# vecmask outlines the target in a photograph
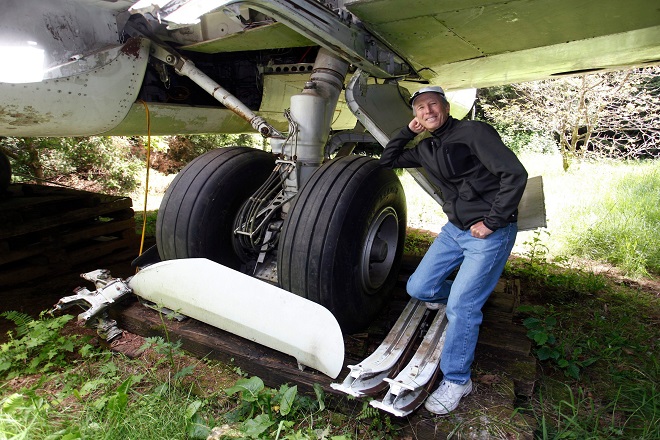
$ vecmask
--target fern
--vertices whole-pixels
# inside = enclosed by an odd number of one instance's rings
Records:
[[[16,334],[19,338],[24,336],[29,333],[29,329],[28,324],[34,320],[31,316],[24,313],[19,312],[15,311],[8,311],[0,313],[0,315],[8,320],[12,321],[16,326]]]
[[[360,413],[356,417],[357,420],[363,420],[373,418],[379,418],[380,416],[379,410],[369,405],[369,401],[364,401]]]
[[[74,316],[66,315],[54,318],[46,318],[42,312],[39,320],[35,320],[24,314],[17,312],[3,312],[3,316],[17,324],[21,337],[12,338],[7,342],[0,345],[0,379],[10,379],[16,376],[47,372],[61,367],[67,364],[67,356],[75,350],[76,345],[80,345],[77,335],[67,336],[60,335],[60,331]]]

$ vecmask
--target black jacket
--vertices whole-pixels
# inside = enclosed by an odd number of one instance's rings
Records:
[[[380,165],[392,168],[402,168],[423,167],[441,190],[444,201],[443,209],[451,223],[464,230],[482,220],[489,229],[496,230],[512,222],[517,221],[517,209],[527,181],[527,172],[514,153],[505,146],[494,128],[483,122],[466,120],[462,121],[449,117],[443,125],[410,150],[404,147],[417,135],[406,126],[387,145],[380,159]]]

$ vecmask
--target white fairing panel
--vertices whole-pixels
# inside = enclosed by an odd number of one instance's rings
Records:
[[[342,369],[344,357],[344,345],[342,333],[334,316],[323,306],[279,288],[206,259],[196,258],[164,261],[144,268],[129,281],[129,285],[136,295],[200,321],[295,357],[299,364],[313,368],[335,379]]]
[[[97,52],[53,69],[46,74],[54,75],[40,82],[20,83],[0,83],[0,94],[3,98],[0,104],[0,134],[12,136],[14,131],[19,136],[87,136],[106,132],[120,123],[128,113],[136,99],[146,70],[150,43],[142,39],[129,39],[124,45]]]

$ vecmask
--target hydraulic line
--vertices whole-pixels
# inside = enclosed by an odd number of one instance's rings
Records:
[[[147,104],[144,100],[140,100],[145,109],[147,126],[147,142],[146,165],[145,190],[143,212],[143,220],[139,252],[142,256],[146,232],[147,214],[147,207],[149,187],[150,165],[151,143],[151,125],[149,109]]]
[[[239,246],[240,250],[249,255],[258,254],[259,252],[272,250],[277,246],[278,234],[273,234],[269,240],[266,236],[268,227],[275,216],[281,209],[282,205],[288,201],[292,196],[284,197],[283,184],[293,168],[292,162],[278,162],[270,176],[254,194],[243,204],[236,217],[234,224],[234,244]]]

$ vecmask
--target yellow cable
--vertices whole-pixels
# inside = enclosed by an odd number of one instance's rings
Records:
[[[150,116],[148,106],[146,102],[142,100],[140,100],[144,107],[145,108],[147,124],[147,138],[146,170],[145,189],[144,198],[143,217],[143,221],[140,247],[139,251],[139,255],[142,255],[143,251],[144,244],[146,232],[147,214],[147,206],[149,187],[150,156],[151,150],[151,134],[150,136],[151,125]]]

